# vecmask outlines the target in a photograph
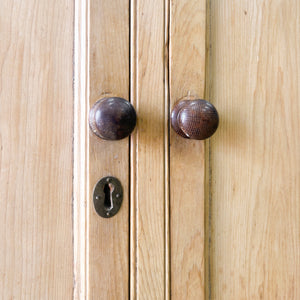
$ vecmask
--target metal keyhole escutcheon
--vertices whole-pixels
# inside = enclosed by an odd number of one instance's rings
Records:
[[[98,181],[94,188],[93,195],[93,200],[95,209],[98,215],[104,218],[109,218],[115,215],[119,210],[121,206],[123,198],[123,190],[122,186],[120,182],[117,178],[110,176],[106,176],[108,177],[104,177]]]

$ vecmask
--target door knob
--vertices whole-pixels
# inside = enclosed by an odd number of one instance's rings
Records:
[[[177,103],[174,107],[171,114],[171,125],[175,132],[181,136],[185,138],[200,140],[208,138],[214,134],[218,127],[219,121],[218,113],[215,107],[209,102],[201,99],[195,100],[182,100]]]
[[[136,124],[136,113],[134,107],[126,100],[122,98],[116,97],[107,97],[99,100],[94,104],[90,111],[89,118],[89,124],[91,129],[94,134],[103,139],[108,140],[119,140],[129,136],[134,129]]]

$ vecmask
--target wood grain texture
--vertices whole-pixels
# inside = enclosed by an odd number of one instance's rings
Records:
[[[77,300],[87,299],[87,285],[88,279],[87,272],[88,258],[87,251],[88,247],[87,230],[88,229],[87,218],[89,194],[88,159],[89,148],[88,140],[89,136],[88,119],[89,104],[88,97],[88,49],[87,45],[88,27],[88,3],[84,0],[75,0],[74,3],[74,132],[73,153],[74,157],[73,198],[73,223],[74,245],[74,294],[73,298]]]
[[[128,298],[129,274],[129,224],[128,219],[129,213],[128,209],[129,181],[129,138],[118,141],[103,141],[90,132],[89,143],[89,175],[90,193],[88,199],[89,212],[88,219],[88,299],[124,299]],[[129,4],[128,0],[122,1],[90,0],[89,62],[89,96],[90,106],[103,97],[115,96],[129,99]],[[123,186],[124,194],[122,206],[118,214],[108,220],[98,216],[93,206],[92,197],[93,188],[98,180],[108,175],[117,177]]]
[[[170,135],[170,206],[171,260],[171,289],[172,299],[204,299],[204,172],[205,168],[204,151],[204,142],[184,139],[171,130]],[[170,11],[170,105],[171,110],[177,101],[185,97],[192,99],[204,97],[205,70],[205,36],[206,14],[206,1],[192,0],[188,1],[182,0],[171,0]]]
[[[211,292],[211,299],[300,299],[300,128],[300,2],[291,0],[283,1],[236,1],[230,1],[211,1],[210,18],[210,30],[209,99],[213,99],[220,113],[220,126],[215,136],[211,141],[211,197],[210,210],[212,219],[210,256],[211,274],[210,278]]]
[[[50,2],[45,0],[20,2],[3,0],[1,4],[0,18],[1,22],[0,71],[0,202],[0,239],[0,299],[72,299],[73,290],[72,209],[72,136],[73,116],[72,67],[73,29],[73,3],[69,1]]]
[[[165,235],[164,220],[165,198],[165,130],[167,122],[165,118],[165,88],[164,84],[165,64],[164,56],[165,44],[164,1],[155,1],[139,0],[131,2],[131,38],[131,97],[136,109],[138,118],[137,131],[132,135],[131,170],[131,188],[131,208],[131,299],[164,299],[165,291]]]

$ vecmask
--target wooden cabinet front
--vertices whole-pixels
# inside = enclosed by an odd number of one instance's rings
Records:
[[[19,2],[4,0],[1,11],[0,82],[0,182],[1,188],[0,299],[288,299],[300,299],[300,91],[300,4],[293,0],[218,1],[194,0],[91,0],[59,1],[52,4],[47,0]],[[95,102],[104,97],[121,97],[131,102],[137,112],[137,125],[130,137],[116,141],[102,140],[89,129],[89,111]],[[216,106],[220,120],[218,131],[209,139],[204,141],[183,138],[174,132],[170,125],[170,114],[175,104],[182,99],[205,99]],[[121,210],[111,218],[102,218],[96,213],[93,202],[93,189],[98,180],[106,176],[114,176],[120,180],[124,192]]]

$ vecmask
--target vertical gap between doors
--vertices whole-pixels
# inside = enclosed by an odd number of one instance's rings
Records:
[[[212,260],[211,255],[212,239],[211,241],[212,211],[211,207],[212,203],[212,198],[211,187],[212,183],[211,154],[211,143],[209,139],[205,143],[205,194],[204,217],[204,227],[205,225],[204,234],[204,239],[205,243],[204,248],[204,253],[205,267],[204,271],[205,283],[205,299],[209,300],[212,299],[211,275]],[[205,58],[205,97],[209,102],[211,97],[210,86],[211,84],[209,71],[210,69],[211,44],[210,40],[211,34],[210,19],[211,21],[211,4],[210,0],[206,0],[206,34],[205,49],[206,53]]]
[[[170,92],[169,71],[170,63],[169,59],[170,33],[170,0],[165,0],[164,8],[165,10],[165,17],[164,22],[165,34],[164,41],[165,45],[164,66],[164,74],[165,96],[164,95],[165,103],[165,121],[164,119],[165,127],[164,137],[165,141],[165,204],[165,271],[165,299],[167,300],[171,299],[170,285],[171,285],[171,252],[170,225],[170,120],[169,116],[170,108]]]
[[[128,280],[129,288],[129,299],[137,299],[137,245],[136,239],[137,219],[137,183],[136,174],[137,170],[136,165],[137,160],[136,156],[137,138],[136,129],[130,137],[129,140],[129,250],[129,282]],[[136,27],[137,23],[136,19],[137,15],[137,0],[129,0],[129,74],[129,96],[131,104],[134,106],[138,115],[138,110],[136,97],[137,93],[137,81],[136,77],[137,71],[136,55],[137,47],[137,36]]]

